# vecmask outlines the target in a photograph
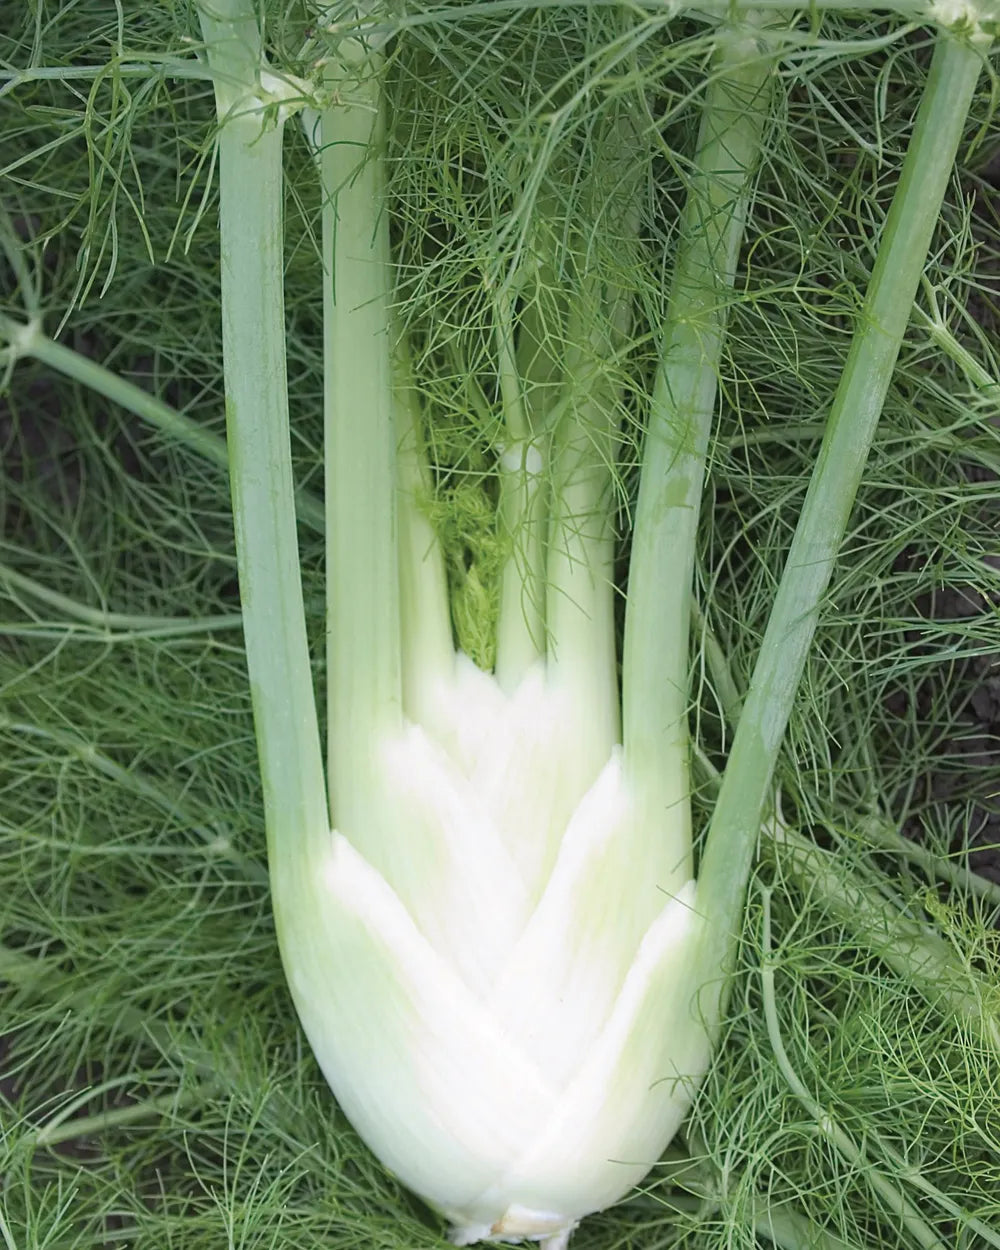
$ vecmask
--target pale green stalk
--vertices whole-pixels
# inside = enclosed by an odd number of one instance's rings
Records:
[[[796,1211],[785,1208],[773,1209],[768,1201],[758,1199],[751,1205],[755,1231],[766,1237],[782,1250],[861,1250],[856,1246],[852,1245]]]
[[[613,467],[618,429],[618,399],[608,375],[617,347],[606,324],[614,325],[615,308],[605,308],[596,283],[581,277],[579,290],[571,305],[568,320],[565,402],[552,437],[552,496],[547,548],[546,581],[546,625],[550,642],[552,679],[571,686],[579,703],[579,715],[602,727],[601,741],[619,740],[620,726],[614,610],[614,562],[615,552]]]
[[[922,284],[924,296],[930,308],[930,313],[918,307],[913,310],[919,322],[924,325],[932,342],[957,365],[972,387],[979,392],[981,397],[996,403],[1000,398],[1000,381],[962,344],[949,327],[939,306],[939,294],[926,278]]]
[[[562,343],[554,343],[542,315],[543,292],[557,289],[559,283],[550,265],[543,261],[535,274],[519,319],[512,369],[519,382],[519,400],[504,424],[509,436],[498,465],[500,527],[511,546],[502,573],[495,672],[502,690],[512,691],[526,671],[546,653],[546,550],[548,511],[553,489],[550,467],[553,414],[561,396],[565,362],[555,356]],[[543,255],[550,240],[541,232],[536,247]],[[509,437],[519,419],[525,435],[519,439]]]
[[[501,688],[508,693],[515,690],[528,669],[545,654],[546,624],[544,613],[545,593],[545,521],[549,490],[545,475],[547,439],[527,436],[508,442],[501,452],[498,469],[500,497],[499,506],[499,527],[510,547],[502,569],[497,631],[495,672]]]
[[[696,532],[727,314],[744,227],[751,176],[756,165],[767,111],[772,60],[756,44],[754,27],[720,31],[719,48],[707,92],[689,191],[680,228],[680,239],[645,441],[631,553],[623,650],[623,738],[628,765],[641,784],[644,804],[661,819],[669,814],[678,833],[669,853],[679,882],[693,876],[691,841],[687,802],[690,787],[688,757],[688,647]]]
[[[536,240],[533,250],[539,254],[532,283],[524,292],[525,302],[519,319],[516,366],[523,385],[523,404],[529,428],[537,430],[551,430],[554,409],[557,405],[565,362],[564,321],[567,309],[567,298],[560,286],[559,276],[552,262],[545,259],[557,246],[550,229],[544,228],[559,209],[544,196],[540,195],[535,214],[541,219],[542,227],[536,227]]]
[[[206,858],[217,857],[238,865],[248,881],[257,883],[266,882],[268,872],[256,861],[245,857],[234,848],[225,828],[214,825],[203,825],[186,805],[145,776],[135,761],[130,761],[126,767],[115,761],[77,733],[61,728],[9,718],[0,712],[0,729],[11,731],[22,739],[37,739],[48,744],[67,759],[78,760],[89,769],[113,783],[117,790],[150,803],[170,818],[181,822],[202,839]]]
[[[816,11],[845,12],[891,12],[918,22],[926,19],[928,6],[926,0],[886,0],[877,4],[860,3],[856,0],[815,0]],[[788,11],[786,0],[762,0],[744,4],[723,0],[700,0],[690,15],[710,21],[723,21],[748,10],[784,17]],[[523,12],[525,0],[471,0],[460,8],[462,17],[495,16]],[[441,9],[435,8],[426,13],[417,13],[394,19],[391,26],[392,32],[441,23]],[[566,0],[533,0],[532,7],[539,10],[562,7]],[[590,0],[593,7],[619,8],[619,0]],[[661,13],[664,7],[654,0],[641,7]],[[389,29],[376,22],[367,27],[369,32],[381,33]],[[984,12],[983,17],[992,23],[997,21],[996,9]]]
[[[453,633],[448,607],[447,581],[442,548],[425,508],[434,490],[419,422],[419,402],[413,386],[405,344],[396,343],[397,356],[394,407],[396,422],[396,459],[402,676],[404,709],[408,718],[419,723],[432,716],[434,700],[440,696],[441,682],[452,676],[455,662]]]
[[[282,113],[274,104],[265,110],[261,80],[266,71],[254,0],[213,0],[201,13],[203,33],[215,82],[219,122],[219,176],[223,335],[228,445],[244,634],[259,755],[275,914],[279,935],[296,899],[309,898],[311,866],[329,834],[319,730],[312,685],[297,543],[286,378],[283,284],[283,230]]]
[[[130,1072],[121,1077],[103,1082],[98,1087],[89,1087],[27,1137],[27,1141],[42,1147],[53,1148],[63,1143],[92,1137],[133,1124],[175,1116],[183,1108],[193,1108],[219,1090],[208,1083],[181,1091],[177,1090],[97,1113],[75,1117],[75,1113],[97,1098],[131,1083],[134,1078]]]
[[[13,243],[13,231],[6,213],[0,216],[0,245],[15,272],[28,319],[21,323],[0,314],[0,337],[7,339],[8,368],[12,368],[19,357],[32,358],[127,410],[174,441],[189,448],[209,463],[225,471],[229,469],[229,456],[225,439],[147,391],[121,377],[98,362],[44,334],[39,291],[21,252]],[[303,490],[297,493],[297,509],[301,520],[319,532],[323,530],[323,507]],[[232,62],[232,73],[238,71],[235,48],[232,55],[217,53],[212,56],[213,65]],[[213,32],[225,30],[225,22],[212,23]],[[212,14],[224,19],[224,8],[211,9]],[[219,69],[220,73],[229,73],[230,69]]]
[[[339,828],[363,827],[372,748],[380,736],[402,723],[399,585],[396,536],[396,454],[397,422],[393,389],[389,300],[392,282],[384,188],[380,58],[353,40],[345,40],[325,73],[335,101],[321,116],[321,179],[323,194],[325,437],[325,482],[327,521],[328,772],[331,808]]]
[[[710,996],[722,995],[721,983],[712,980],[720,967],[731,968],[739,937],[743,895],[781,743],[822,605],[905,332],[982,63],[980,50],[946,33],[940,36],[865,300],[746,699],[710,827],[699,877],[698,907],[708,919],[707,933],[713,938],[700,951],[701,983],[715,986]],[[702,1003],[710,1020],[717,1012],[712,1003]]]
[[[494,297],[499,387],[505,437],[498,467],[500,496],[498,525],[509,547],[502,571],[497,631],[496,676],[503,690],[512,692],[530,667],[546,653],[544,519],[550,488],[545,479],[548,446],[547,433],[533,426],[516,348],[513,303],[509,289],[502,285]]]
[[[512,545],[503,573],[498,632],[497,676],[503,689],[512,689],[533,661],[547,654],[549,678],[571,691],[599,741],[614,741],[620,736],[614,612],[614,557],[615,553],[613,475],[619,415],[618,398],[613,377],[615,356],[627,324],[628,301],[621,291],[606,292],[587,272],[587,260],[580,260],[572,295],[557,297],[548,315],[559,319],[556,339],[542,317],[543,284],[558,286],[549,218],[559,221],[560,204],[542,193],[535,247],[542,257],[531,294],[520,317],[515,349],[510,291],[504,290],[496,296],[499,386],[508,442],[500,461],[501,526]],[[636,233],[630,184],[642,166],[640,156],[623,169],[623,152],[635,147],[625,126],[617,121],[597,139],[602,148],[581,199],[591,209],[598,207],[608,186],[614,188],[614,212],[625,214],[619,229],[627,247]],[[585,237],[573,240],[584,257],[592,242]]]

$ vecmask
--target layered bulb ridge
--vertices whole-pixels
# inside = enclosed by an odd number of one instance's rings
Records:
[[[583,1216],[614,1203],[646,1174],[678,1128],[709,1059],[709,1043],[697,1016],[690,967],[701,924],[694,910],[694,884],[672,859],[671,822],[688,820],[685,794],[672,810],[650,811],[612,731],[582,722],[577,705],[540,661],[509,694],[461,655],[421,717],[384,736],[374,748],[365,821],[334,830],[297,888],[297,904],[283,908],[276,890],[276,915],[290,987],[312,1048],[341,1106],[370,1148],[405,1184],[450,1219],[454,1243],[535,1239],[556,1250]]]

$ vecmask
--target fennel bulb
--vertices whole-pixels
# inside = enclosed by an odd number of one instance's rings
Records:
[[[400,1179],[446,1215],[459,1245],[485,1238],[548,1238],[557,1247],[581,1216],[615,1202],[649,1170],[680,1123],[710,1053],[706,1034],[693,1017],[689,973],[700,930],[690,881],[674,885],[675,866],[665,862],[663,828],[643,814],[621,749],[605,736],[589,754],[579,748],[588,727],[542,663],[531,669],[511,695],[459,654],[430,724],[407,724],[376,742],[367,785],[371,785],[366,827],[337,830],[312,865],[313,886],[278,909],[277,922],[297,1008],[317,1058],[343,1109],[370,1147]],[[578,766],[582,754],[604,757],[599,768]]]

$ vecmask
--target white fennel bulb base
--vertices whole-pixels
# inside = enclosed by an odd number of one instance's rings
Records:
[[[667,853],[670,820],[687,820],[685,799],[652,823],[639,802],[620,747],[608,742],[603,765],[584,777],[572,760],[590,754],[571,718],[573,703],[539,664],[510,696],[459,656],[450,690],[440,690],[434,729],[407,723],[373,745],[364,828],[348,827],[316,840],[307,883],[297,873],[286,896],[276,882],[276,914],[289,980],[309,1041],[342,1107],[365,1141],[398,1177],[451,1220],[456,1245],[483,1239],[545,1239],[554,1248],[584,1215],[612,1204],[642,1178],[678,1127],[708,1061],[709,1044],[694,1011],[690,969],[701,926],[693,909],[694,883],[677,883]]]

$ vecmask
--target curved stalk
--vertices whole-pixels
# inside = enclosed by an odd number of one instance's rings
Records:
[[[382,209],[384,173],[382,160],[381,57],[348,39],[325,75],[335,101],[321,115],[321,179],[323,192],[325,437],[325,483],[327,518],[328,773],[331,811],[337,828],[356,827],[366,820],[365,799],[373,745],[379,734],[402,721],[402,692],[396,486],[396,417],[392,375],[389,300],[391,276],[387,217]]]
[[[940,37],[864,303],[742,711],[707,838],[699,877],[698,908],[707,917],[710,939],[699,953],[702,964],[698,981],[711,987],[711,1001],[701,1004],[710,1021],[716,1019],[725,994],[717,973],[732,966],[740,933],[743,897],[778,754],[833,569],[892,376],[982,65],[982,56],[974,46],[946,33]]]
[[[623,655],[623,735],[626,757],[647,809],[672,830],[673,843],[665,852],[678,884],[693,875],[688,793],[688,646],[696,531],[729,301],[744,227],[750,181],[757,162],[768,105],[772,59],[758,48],[754,30],[732,29],[721,34],[712,80],[708,87],[690,188],[681,224],[679,245],[646,436],[630,563]]]
[[[286,377],[283,283],[283,232],[282,111],[260,86],[267,72],[253,0],[214,0],[200,13],[209,62],[215,79],[218,111],[222,304],[228,450],[244,633],[259,754],[276,922],[280,934],[295,900],[307,889],[312,866],[325,847],[329,834],[319,730],[311,678],[297,540]]]
[[[516,349],[513,300],[506,286],[495,295],[498,378],[506,441],[498,467],[500,493],[499,522],[501,532],[510,546],[502,569],[495,671],[502,690],[512,693],[530,668],[545,654],[546,628],[544,613],[544,532],[545,508],[549,493],[545,481],[547,440],[533,427]]]

